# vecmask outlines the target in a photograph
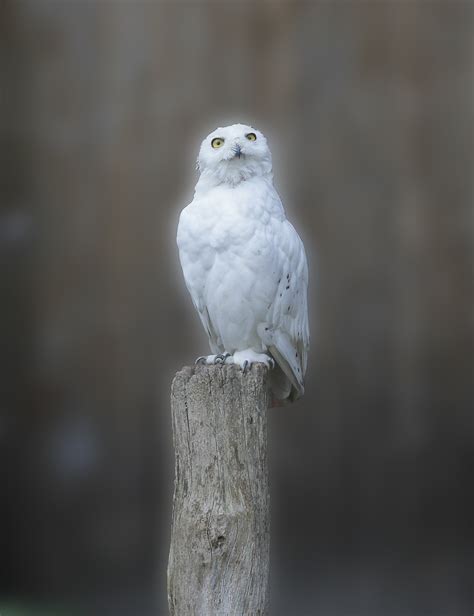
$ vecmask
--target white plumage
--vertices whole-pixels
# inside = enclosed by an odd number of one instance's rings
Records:
[[[263,362],[270,366],[277,362],[272,374],[273,395],[279,399],[295,399],[304,393],[303,378],[306,370],[309,335],[307,308],[308,267],[303,245],[296,231],[287,219],[280,199],[273,185],[271,155],[264,135],[249,126],[238,124],[214,130],[202,143],[198,159],[200,174],[193,201],[181,213],[177,236],[180,259],[186,284],[208,336],[212,354],[202,359],[208,363],[225,362],[239,364],[243,369],[255,362]]]

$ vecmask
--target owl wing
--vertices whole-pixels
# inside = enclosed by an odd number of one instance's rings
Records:
[[[193,298],[193,302],[197,310],[202,323],[206,332],[207,332],[209,340],[209,345],[211,350],[213,354],[223,353],[224,349],[212,325],[207,308],[202,305],[200,307],[195,303]]]
[[[211,352],[216,354],[224,351],[221,340],[214,329],[204,300],[205,283],[208,270],[212,267],[215,257],[215,251],[209,246],[204,249],[198,240],[201,233],[192,214],[192,210],[189,206],[182,211],[178,226],[177,241],[179,249],[179,255],[186,286],[190,294],[194,307],[198,313],[203,326],[208,335]]]
[[[280,277],[275,298],[269,310],[266,328],[261,333],[262,338],[278,364],[293,386],[292,399],[299,397],[304,394],[304,377],[306,370],[309,345],[309,330],[307,304],[308,270],[307,261],[302,241],[289,221],[285,219],[279,223],[280,227],[274,236],[279,240],[276,252]]]

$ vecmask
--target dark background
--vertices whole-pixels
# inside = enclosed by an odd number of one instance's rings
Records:
[[[276,183],[291,218],[304,239],[310,261],[312,342],[306,397],[290,408],[274,409],[269,416],[272,499],[271,616],[452,616],[471,615],[474,562],[471,499],[474,461],[473,374],[474,218],[473,214],[474,6],[473,2],[373,1],[173,2],[5,0],[1,3],[0,47],[2,212],[0,218],[2,362],[0,432],[1,454],[1,614],[91,614],[166,615],[166,572],[174,465],[168,399],[173,373],[207,350],[206,339],[184,288],[174,241],[178,213],[191,199],[196,177],[194,162],[201,139],[217,125],[249,122],[266,133],[273,151]]]

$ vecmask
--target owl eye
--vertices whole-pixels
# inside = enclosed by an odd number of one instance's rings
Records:
[[[220,148],[224,143],[224,139],[222,138],[214,138],[211,142],[211,146],[214,148]]]
[[[256,141],[257,137],[256,134],[251,132],[246,135],[246,138],[250,141]]]

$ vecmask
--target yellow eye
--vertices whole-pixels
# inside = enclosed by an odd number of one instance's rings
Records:
[[[214,138],[211,142],[211,146],[214,148],[220,148],[224,143],[224,139],[222,138]]]
[[[258,138],[257,137],[255,133],[248,133],[246,136],[246,138],[250,141],[254,141]]]

